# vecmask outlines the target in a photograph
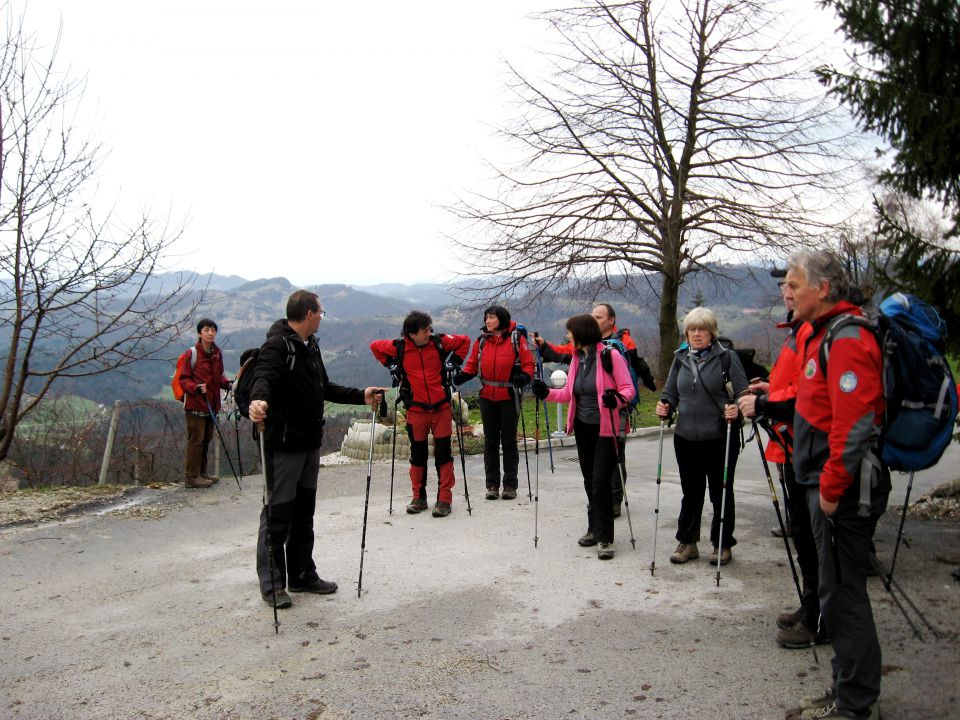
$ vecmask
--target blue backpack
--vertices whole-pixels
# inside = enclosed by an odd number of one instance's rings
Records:
[[[883,359],[883,385],[885,409],[879,444],[879,458],[891,470],[910,472],[926,469],[936,464],[951,441],[958,411],[957,387],[944,354],[944,340],[945,324],[932,306],[909,294],[897,293],[880,302],[879,313],[871,317],[843,315],[831,323],[820,347],[820,366],[825,374],[830,342],[838,329],[851,324],[867,328],[875,334]]]
[[[639,402],[639,383],[637,374],[627,354],[627,351],[622,341],[616,338],[611,337],[601,340],[605,346],[601,355],[604,370],[612,374],[612,362],[609,358],[608,354],[611,348],[617,350],[622,356],[630,374],[631,380],[634,390],[634,396],[628,404],[631,409],[637,406]]]

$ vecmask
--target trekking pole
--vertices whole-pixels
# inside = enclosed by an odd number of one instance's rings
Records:
[[[547,434],[547,442],[551,473],[554,473],[555,469],[552,451],[552,442],[549,423],[549,413],[546,412],[546,405],[545,408],[545,419]],[[535,341],[539,336],[535,331],[534,335],[537,360],[536,361],[536,373],[537,379],[543,381],[543,364],[539,346]],[[539,427],[538,429],[537,439],[539,442]]]
[[[619,443],[618,427],[615,422],[614,412],[613,408],[608,408],[611,419],[611,428],[615,429],[614,434],[612,438],[618,463],[618,471],[620,475],[625,507],[626,508],[631,544],[634,550],[636,547],[626,488],[626,481],[627,477],[626,473],[625,456],[625,434],[623,438],[623,444]]]
[[[801,587],[792,552],[790,548],[787,531],[781,512],[778,499],[773,482],[768,462],[765,456],[761,437],[754,423],[753,433],[756,439],[761,460],[768,486],[771,498],[783,539],[795,587],[801,604],[803,599]]]
[[[884,580],[884,585],[894,602],[900,610],[908,624],[921,642],[926,642],[918,629],[908,616],[904,607],[897,599],[892,589],[897,590],[910,607],[937,639],[945,637],[937,627],[932,624],[895,579],[889,575],[890,586],[886,582],[888,576],[877,557],[871,554],[870,561],[875,570]]]
[[[272,536],[271,510],[268,495],[268,486],[269,486],[265,453],[264,434],[260,428],[255,425],[259,439],[261,466],[264,477],[263,503],[266,510],[267,523],[266,534],[266,543],[268,558],[268,569],[271,579],[272,603],[273,609],[275,633],[279,633],[280,622],[278,618],[276,595],[276,583]]]
[[[534,498],[535,512],[535,522],[534,543],[535,549],[538,544],[538,509],[539,487],[539,429],[540,407],[540,400],[537,396],[535,404],[535,494]]]
[[[239,420],[240,414],[238,409],[234,408],[233,414],[234,416],[235,434],[238,457],[238,469],[240,477],[244,476],[242,465],[242,454],[240,437],[239,432]]]
[[[363,566],[365,551],[365,545],[370,491],[372,472],[372,464],[374,452],[376,422],[377,414],[377,409],[375,406],[371,411],[370,443],[368,461],[368,471],[366,479],[366,486],[362,533],[361,546],[361,554],[358,579],[358,599],[361,595],[362,587]],[[383,418],[387,416],[387,407],[384,393],[381,391],[375,393],[380,395],[380,403],[379,405],[380,417]]]
[[[522,388],[514,388],[514,395],[515,405],[520,419],[523,438],[523,447],[526,472],[528,483],[528,500],[533,500],[533,494],[531,488],[531,482],[529,468],[529,463],[526,439],[525,421],[522,409]]]
[[[242,490],[239,477],[235,470],[217,420],[209,400],[209,399],[204,391],[203,396],[207,405],[210,415],[226,457],[232,473],[238,485],[238,490]]]
[[[393,509],[392,504],[393,498],[395,463],[396,445],[396,434],[398,419],[398,413],[399,391],[394,402],[394,417],[392,439],[391,466],[390,488],[389,505],[389,514],[392,515]]]
[[[893,579],[893,574],[898,552],[902,539],[904,526],[914,479],[914,471],[909,472],[909,478],[896,539],[894,550],[891,561],[889,573],[881,576],[884,577],[884,583],[888,591],[890,590],[890,585]]]
[[[467,504],[468,514],[472,516],[472,512],[469,495],[466,472],[462,421],[463,417],[462,408],[459,389],[454,386],[457,394],[457,398],[456,402],[457,408],[457,417],[456,428],[463,476],[465,499]]]
[[[725,450],[722,483],[721,511],[719,532],[716,577],[716,585],[718,588],[720,583],[722,556],[723,531],[725,511],[726,491],[728,484],[728,477],[730,446],[732,427],[732,421],[727,419],[726,445]]]
[[[656,552],[658,529],[660,497],[662,470],[662,453],[664,436],[665,420],[661,419],[660,423],[658,449],[658,458],[656,480],[656,498],[654,514],[655,520],[652,551],[650,567],[651,575],[655,575],[655,568]]]

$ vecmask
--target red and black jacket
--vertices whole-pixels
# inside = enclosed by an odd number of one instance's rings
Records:
[[[811,333],[801,347],[801,370],[798,380],[794,426],[794,465],[798,484],[819,485],[821,497],[830,502],[838,502],[849,486],[860,478],[860,464],[872,447],[883,417],[882,357],[875,337],[868,329],[852,324],[843,327],[833,336],[825,375],[820,365],[820,345],[832,320],[844,314],[862,315],[860,308],[844,300],[812,323]]]
[[[180,381],[184,391],[184,407],[187,412],[209,414],[211,408],[214,414],[219,412],[221,406],[220,393],[221,389],[229,389],[231,383],[224,374],[224,367],[221,351],[217,345],[213,344],[209,352],[203,350],[202,344],[199,340],[195,345],[196,355],[196,363],[192,365],[189,351],[184,355]],[[206,383],[206,400],[197,386]]]
[[[372,341],[370,348],[376,359],[387,367],[399,361],[401,377],[401,400],[407,408],[413,406],[431,410],[439,409],[449,403],[449,392],[445,378],[444,358],[441,354],[454,353],[458,365],[469,351],[470,341],[468,335],[431,335],[431,340],[419,347],[409,337]]]
[[[534,361],[526,340],[522,334],[517,334],[517,347],[514,349],[513,334],[517,326],[513,320],[507,329],[490,332],[484,330],[474,343],[469,357],[463,367],[462,377],[479,375],[482,385],[480,397],[494,402],[512,400],[510,386],[514,368],[519,368],[530,380],[534,373]]]

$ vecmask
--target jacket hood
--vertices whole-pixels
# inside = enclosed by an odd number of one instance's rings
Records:
[[[289,325],[287,319],[279,319],[272,324],[266,335],[267,339],[278,336],[295,336],[299,338],[297,334]]]

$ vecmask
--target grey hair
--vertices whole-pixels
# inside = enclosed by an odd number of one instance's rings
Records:
[[[719,335],[717,318],[714,312],[708,308],[702,307],[696,307],[687,313],[683,320],[683,331],[685,339],[689,330],[700,328],[705,329],[710,332],[712,340],[716,340]]]
[[[835,254],[826,250],[801,250],[791,256],[788,261],[787,266],[788,271],[800,272],[804,274],[809,285],[818,287],[823,282],[827,282],[829,289],[824,301],[835,303],[843,300],[848,296],[850,284],[842,264]]]

